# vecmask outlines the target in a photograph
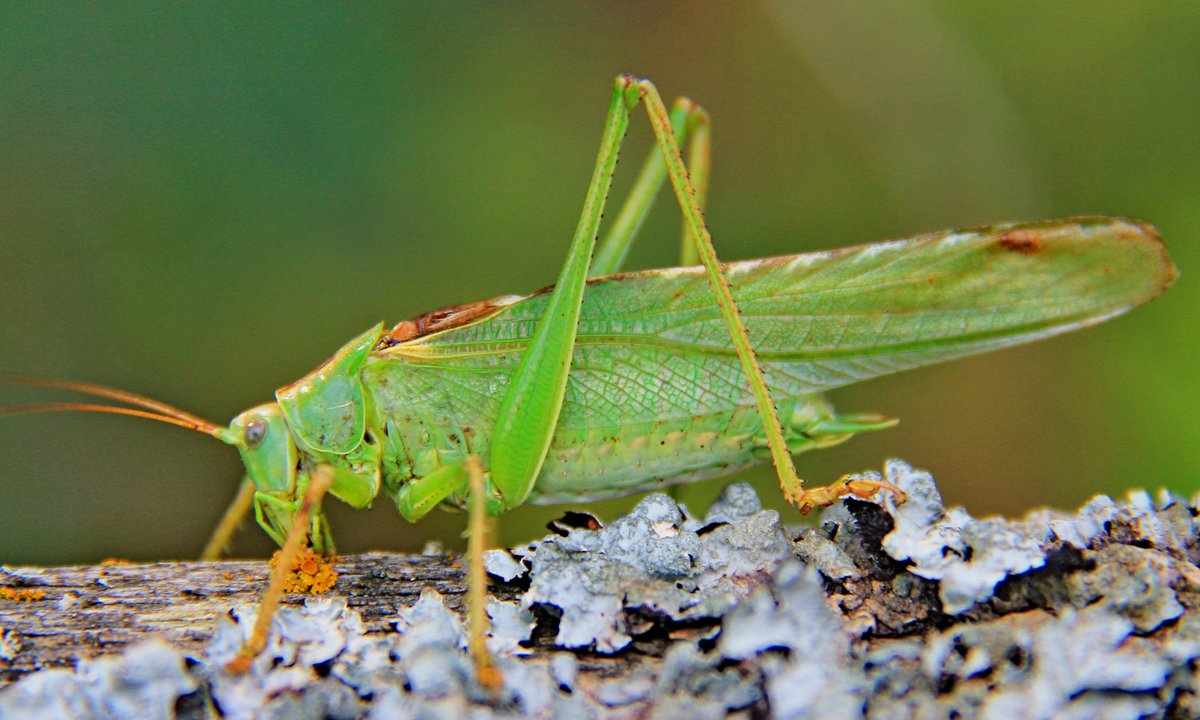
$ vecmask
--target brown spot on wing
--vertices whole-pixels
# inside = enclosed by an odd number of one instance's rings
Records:
[[[1042,250],[1045,243],[1038,233],[1028,230],[1010,230],[999,235],[997,242],[999,246],[1007,250],[1019,252],[1026,255],[1032,255]]]
[[[517,296],[508,295],[486,300],[440,308],[426,313],[413,319],[400,322],[380,339],[377,349],[386,348],[438,332],[462,326],[492,314],[504,307],[512,304],[521,298]]]

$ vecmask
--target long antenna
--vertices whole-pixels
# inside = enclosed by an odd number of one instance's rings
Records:
[[[60,402],[50,402],[4,406],[0,406],[0,416],[30,413],[65,411],[98,412],[125,415],[150,419],[194,430],[217,437],[223,428],[207,421],[198,418],[192,419],[171,416],[139,409],[86,403]]]
[[[176,419],[189,421],[198,426],[216,427],[214,423],[163,402],[133,392],[88,382],[61,380],[52,378],[30,377],[0,377],[0,385],[18,385],[61,389],[115,400],[144,408]]]

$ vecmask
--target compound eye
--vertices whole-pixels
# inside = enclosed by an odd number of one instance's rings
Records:
[[[244,429],[244,437],[245,443],[248,449],[252,449],[258,446],[262,441],[266,433],[267,429],[266,425],[261,418],[254,418],[246,423]]]

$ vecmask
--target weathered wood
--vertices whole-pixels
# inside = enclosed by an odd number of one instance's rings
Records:
[[[266,582],[269,567],[265,560],[245,561],[190,562],[0,569],[0,582],[11,587],[26,587],[46,592],[44,600],[0,602],[0,626],[18,634],[21,648],[16,657],[0,664],[0,682],[8,683],[37,668],[73,665],[79,659],[116,652],[129,643],[155,634],[186,650],[198,652],[209,638],[216,619],[236,605],[257,603]],[[336,592],[343,594],[374,630],[383,629],[382,616],[394,614],[397,604],[410,604],[425,586],[433,586],[447,596],[448,603],[457,603],[464,592],[462,571],[453,555],[413,556],[377,553],[340,558],[337,567],[339,578]],[[300,603],[304,596],[292,594],[287,600]],[[499,589],[499,594],[513,595],[511,590]]]
[[[211,637],[217,618],[235,606],[257,604],[265,587],[269,568],[266,560],[235,560],[211,562],[192,561],[53,567],[0,567],[0,586],[45,592],[43,599],[32,601],[0,600],[0,630],[6,631],[13,658],[0,653],[0,688],[34,671],[52,667],[73,667],[78,660],[117,653],[127,645],[157,635],[188,653],[198,654]],[[411,605],[427,586],[444,595],[447,607],[464,613],[466,575],[458,554],[411,555],[377,552],[338,558],[338,584],[331,594],[346,597],[350,607],[361,614],[370,633],[390,633],[397,609]],[[581,671],[610,675],[654,658],[636,650],[626,655],[581,654]],[[517,601],[523,588],[519,583],[504,583],[493,579],[488,590],[496,599]],[[535,657],[553,651],[552,634],[538,633],[532,647]],[[310,595],[290,594],[283,605],[300,605]]]

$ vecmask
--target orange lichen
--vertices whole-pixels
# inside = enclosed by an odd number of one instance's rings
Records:
[[[132,561],[120,558],[107,558],[99,562],[100,566],[108,566],[129,565],[134,564]]]
[[[283,592],[319,594],[330,590],[336,583],[338,575],[333,566],[335,560],[316,553],[306,548],[299,553],[283,585]],[[273,567],[278,561],[280,551],[276,551],[270,562]]]
[[[21,602],[29,602],[38,601],[44,599],[47,593],[44,590],[32,588],[16,588],[4,586],[0,588],[0,600],[5,600]]]

